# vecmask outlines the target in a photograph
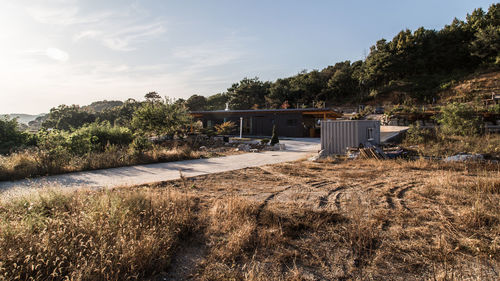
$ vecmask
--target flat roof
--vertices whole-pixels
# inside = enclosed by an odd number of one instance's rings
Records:
[[[278,113],[299,112],[297,113],[306,112],[322,112],[329,111],[333,113],[336,113],[341,114],[336,111],[330,108],[300,108],[298,109],[266,109],[244,110],[225,110],[203,111],[193,111],[189,113],[194,114],[200,114],[221,113]]]

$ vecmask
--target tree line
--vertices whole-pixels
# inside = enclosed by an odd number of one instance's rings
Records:
[[[193,95],[187,99],[177,101],[185,104],[189,110],[222,110],[228,102],[231,109],[311,107],[360,103],[381,97],[384,93],[397,92],[402,93],[397,101],[393,99],[392,103],[400,103],[407,99],[419,103],[431,102],[436,98],[441,86],[482,69],[498,69],[500,62],[500,3],[490,5],[487,13],[480,8],[476,9],[463,21],[456,18],[448,25],[437,31],[421,27],[414,31],[407,29],[401,31],[391,40],[381,39],[372,46],[365,60],[340,62],[321,70],[303,71],[291,77],[277,79],[275,82],[262,81],[258,78],[245,78],[234,84],[224,92],[209,96]]]

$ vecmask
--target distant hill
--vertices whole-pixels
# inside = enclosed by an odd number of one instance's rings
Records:
[[[10,114],[3,114],[5,115],[10,119],[17,118],[18,122],[21,123],[28,125],[29,122],[34,120],[38,117],[45,115],[46,114],[40,114],[36,115],[17,113],[14,113]]]

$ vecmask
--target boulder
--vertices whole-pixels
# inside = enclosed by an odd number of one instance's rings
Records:
[[[250,145],[246,144],[240,144],[239,146],[238,144],[237,151],[244,151],[246,152],[250,151],[251,148]]]

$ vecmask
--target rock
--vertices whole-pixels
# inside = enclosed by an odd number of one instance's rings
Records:
[[[279,148],[279,150],[286,150],[286,148],[285,144],[278,144]]]
[[[207,149],[207,147],[205,146],[200,146],[199,149],[201,151],[206,151]]]
[[[250,151],[251,148],[250,145],[246,144],[240,144],[239,146],[238,144],[237,151],[244,151],[246,152]]]
[[[320,150],[317,154],[309,158],[308,161],[314,161],[312,162],[327,158],[328,156],[325,150]]]
[[[448,157],[443,160],[446,162],[456,162],[475,161],[480,161],[484,160],[484,156],[480,154],[473,154],[461,153],[456,155]]]

